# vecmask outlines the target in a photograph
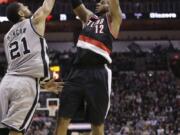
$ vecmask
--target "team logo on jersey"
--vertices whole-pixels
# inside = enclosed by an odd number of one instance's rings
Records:
[[[87,26],[91,27],[92,29],[94,26],[95,30],[95,33],[98,34],[103,34],[104,32],[104,18],[103,18],[101,19],[100,19],[96,21],[89,20],[87,24]]]

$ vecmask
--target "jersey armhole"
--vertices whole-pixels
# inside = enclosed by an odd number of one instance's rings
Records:
[[[45,38],[43,36],[38,33],[35,29],[33,25],[32,20],[33,17],[32,17],[28,20],[30,20],[30,24],[32,29],[35,33],[36,34],[41,38]]]
[[[106,13],[106,15],[108,26],[110,32],[113,37],[113,38],[117,39],[118,38],[118,34],[113,31],[111,27],[111,21],[110,17],[108,13]]]

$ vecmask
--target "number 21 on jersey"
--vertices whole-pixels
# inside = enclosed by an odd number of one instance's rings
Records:
[[[9,47],[10,54],[11,60],[13,60],[21,56],[22,55],[24,55],[31,53],[30,52],[29,48],[28,50],[27,42],[25,37],[24,37],[19,41],[15,41],[10,44]],[[20,50],[21,47],[22,45],[23,51],[22,53],[24,54],[21,54],[21,50],[20,52],[21,48]]]

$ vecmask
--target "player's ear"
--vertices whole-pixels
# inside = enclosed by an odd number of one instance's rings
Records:
[[[20,17],[24,17],[25,16],[22,10],[20,10],[19,9],[18,14]]]

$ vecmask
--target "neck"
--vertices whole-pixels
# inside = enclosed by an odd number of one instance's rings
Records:
[[[18,22],[20,22],[26,19],[25,17],[21,17]]]

